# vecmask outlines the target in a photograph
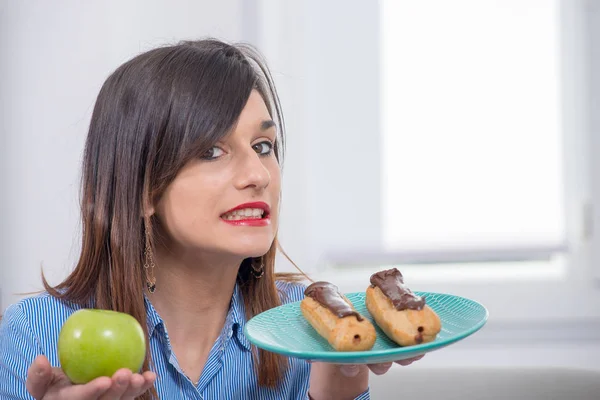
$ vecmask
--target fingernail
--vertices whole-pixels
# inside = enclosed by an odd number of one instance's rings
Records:
[[[127,379],[126,378],[121,376],[117,378],[117,384],[119,385],[123,385],[127,383]]]

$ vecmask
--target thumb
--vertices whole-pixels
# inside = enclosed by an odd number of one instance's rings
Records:
[[[48,360],[45,356],[39,355],[28,369],[26,384],[27,391],[36,399],[42,399],[46,393],[53,379],[53,370]]]
[[[340,370],[341,374],[347,377],[353,377],[357,376],[360,370],[359,365],[351,364],[343,364],[345,365],[340,365]]]

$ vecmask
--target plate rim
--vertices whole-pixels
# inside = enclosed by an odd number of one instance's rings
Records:
[[[435,350],[440,349],[470,336],[480,330],[487,322],[489,318],[489,310],[484,305],[477,301],[469,298],[448,293],[441,292],[413,291],[418,296],[436,295],[447,296],[458,299],[466,300],[475,304],[480,307],[484,312],[483,318],[467,330],[459,335],[449,338],[441,342],[431,342],[409,346],[399,346],[395,348],[388,349],[344,352],[330,351],[309,351],[311,352],[284,349],[259,341],[247,332],[251,326],[251,321],[263,314],[280,307],[290,307],[296,304],[300,304],[302,300],[297,301],[285,304],[272,308],[254,316],[244,324],[244,334],[250,343],[258,348],[282,355],[306,360],[327,361],[339,361],[350,358],[365,359],[406,354],[419,354]],[[365,296],[365,292],[358,291],[354,292],[344,293],[345,296],[361,295]],[[369,316],[371,320],[373,316]]]

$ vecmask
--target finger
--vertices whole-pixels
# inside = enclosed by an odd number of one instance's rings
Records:
[[[140,394],[144,393],[150,389],[151,388],[152,388],[157,378],[156,374],[155,373],[150,371],[145,371],[142,376],[144,377],[145,382],[141,390]]]
[[[58,396],[55,398],[66,399],[76,399],[97,400],[111,388],[112,380],[107,377],[101,377],[83,385],[76,385],[65,387],[58,392]]]
[[[130,380],[128,390],[122,395],[122,400],[132,400],[136,397],[142,394],[142,389],[145,383],[145,380],[143,376],[139,374],[133,374]]]
[[[347,377],[353,377],[357,376],[360,370],[358,365],[353,364],[349,364],[347,365],[342,365],[340,366],[340,370],[341,374]]]
[[[371,371],[377,375],[381,375],[386,373],[391,367],[392,366],[392,362],[387,362],[389,363],[369,364],[368,366]]]
[[[421,359],[426,355],[424,354],[411,358],[403,360],[396,361],[396,363],[405,366],[410,365],[412,362],[417,361]]]
[[[396,361],[396,363],[403,366],[407,366],[416,361],[420,360],[425,355],[422,355],[412,358],[401,360]]]
[[[26,387],[29,393],[36,399],[42,399],[46,393],[52,381],[53,375],[52,368],[48,360],[45,356],[39,355],[32,363],[28,370],[26,383]]]
[[[100,399],[103,400],[111,400],[120,399],[127,390],[128,390],[130,381],[132,376],[132,372],[128,369],[119,369],[112,377],[112,384],[110,388]]]

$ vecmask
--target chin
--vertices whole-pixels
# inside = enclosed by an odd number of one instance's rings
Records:
[[[260,245],[255,244],[252,246],[241,246],[234,250],[235,253],[239,255],[243,258],[255,258],[260,257],[266,254],[270,249],[273,242],[271,242]]]
[[[246,258],[256,258],[260,257],[264,255],[269,251],[270,247],[269,245],[268,247],[257,249],[249,249],[243,252],[238,253],[245,259]]]
[[[267,253],[273,244],[275,236],[274,234],[265,232],[261,234],[243,235],[230,235],[219,237],[220,246],[218,246],[222,251],[243,259],[260,257]]]

